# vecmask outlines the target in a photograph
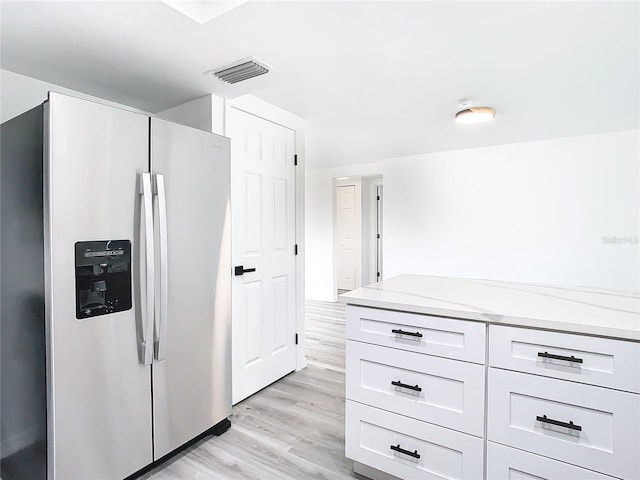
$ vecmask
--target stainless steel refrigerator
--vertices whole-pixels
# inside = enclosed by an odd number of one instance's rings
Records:
[[[230,306],[231,267],[230,262],[229,139],[140,114],[51,92],[44,104],[1,125],[1,305],[0,450],[2,479],[121,479],[133,474],[200,436],[226,431],[231,413]]]

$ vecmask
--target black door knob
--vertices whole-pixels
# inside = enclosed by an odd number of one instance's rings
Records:
[[[257,270],[254,268],[249,268],[245,269],[242,265],[238,266],[235,266],[234,269],[235,276],[240,276],[244,274],[245,273],[251,272],[255,272]]]

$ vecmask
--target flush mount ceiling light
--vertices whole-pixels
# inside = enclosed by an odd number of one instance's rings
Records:
[[[458,106],[463,110],[458,111],[455,116],[456,122],[462,124],[476,124],[486,122],[494,119],[496,114],[495,108],[485,106],[479,107],[473,107],[470,101],[462,101]]]

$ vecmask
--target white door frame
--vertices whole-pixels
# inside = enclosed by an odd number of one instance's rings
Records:
[[[379,261],[377,249],[379,244],[381,245],[382,238],[376,238],[378,231],[377,227],[382,227],[381,222],[382,218],[378,214],[378,207],[381,203],[377,200],[378,192],[378,188],[383,186],[383,176],[368,176],[362,178],[362,256],[363,262],[362,266],[363,272],[362,281],[363,285],[374,283],[383,279],[376,276],[378,272],[382,273],[381,265],[377,268]]]
[[[379,282],[383,280],[383,240],[383,202],[384,204],[383,195],[383,188],[382,179],[380,182],[375,184],[376,192],[376,249],[375,247],[376,282]]]
[[[304,194],[305,178],[304,174],[305,156],[305,121],[298,117],[286,111],[272,105],[252,95],[246,95],[225,101],[225,121],[231,108],[235,108],[288,128],[295,132],[295,153],[297,157],[297,164],[295,176],[295,237],[298,248],[298,254],[295,258],[295,273],[296,325],[298,340],[296,347],[296,371],[306,367],[305,350],[305,318],[304,305],[305,291],[304,287],[305,271],[304,257],[305,253],[304,230]]]
[[[354,241],[354,246],[358,249],[355,253],[356,263],[355,284],[355,288],[362,287],[362,196],[361,191],[362,185],[362,181],[361,177],[350,177],[346,178],[334,178],[333,183],[333,274],[334,294],[337,300],[337,278],[338,272],[336,246],[337,246],[337,187],[342,186],[355,185],[355,211],[356,235]]]

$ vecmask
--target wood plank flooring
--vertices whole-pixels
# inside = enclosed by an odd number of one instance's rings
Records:
[[[287,480],[323,479],[330,480],[365,478],[352,472],[352,462],[344,457],[344,428],[345,304],[308,301],[306,307],[306,352],[308,367],[299,372],[292,373],[233,407],[230,429],[221,436],[203,440],[164,465],[141,477],[147,480],[191,479],[217,479]]]

